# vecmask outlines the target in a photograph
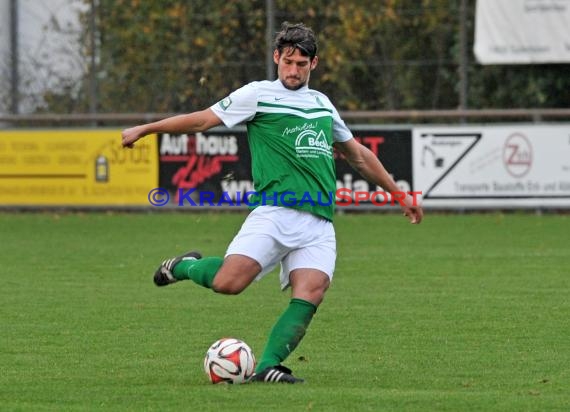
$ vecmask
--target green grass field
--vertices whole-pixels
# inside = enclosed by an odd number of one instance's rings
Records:
[[[190,411],[569,411],[570,406],[570,215],[498,214],[431,215],[419,226],[411,226],[399,215],[340,215],[336,223],[339,254],[335,279],[302,344],[285,363],[308,382],[303,385],[210,385],[202,369],[203,356],[210,343],[223,336],[241,337],[260,354],[266,334],[287,303],[289,294],[280,292],[276,272],[237,296],[221,296],[187,282],[159,289],[151,281],[153,271],[162,259],[197,246],[204,254],[222,254],[245,216],[240,214],[105,214],[1,213],[0,218],[1,294],[0,411],[67,411],[71,410]]]

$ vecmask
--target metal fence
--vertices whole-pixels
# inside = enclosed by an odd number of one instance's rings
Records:
[[[507,122],[522,121],[535,123],[570,120],[570,109],[497,109],[459,110],[404,110],[382,111],[341,111],[340,115],[349,123],[373,122],[388,123],[432,123],[436,122],[455,123],[478,122]],[[51,114],[30,114],[26,115],[0,114],[0,127],[8,128],[13,127],[42,127],[47,126],[90,126],[123,125],[152,122],[175,114],[177,113],[111,113]]]

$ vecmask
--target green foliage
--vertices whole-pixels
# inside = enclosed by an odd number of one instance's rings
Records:
[[[266,78],[266,2],[262,0],[165,0],[158,2],[138,0],[99,0],[97,8],[97,83],[99,112],[188,112],[209,106],[243,84]],[[320,45],[320,63],[311,78],[311,87],[326,92],[340,110],[449,109],[459,107],[459,48],[460,0],[354,0],[275,0],[276,26],[277,31],[282,21],[303,22],[315,29]],[[481,66],[475,62],[472,52],[475,2],[468,2],[468,104],[469,108],[562,107],[570,106],[570,77],[566,75],[568,65]],[[47,106],[44,111],[85,112],[88,107],[88,75],[82,88],[46,95]],[[85,30],[81,38],[82,44],[88,45],[88,10],[83,17]],[[91,51],[85,45],[86,62]]]
[[[214,102],[242,84],[244,77],[258,78],[263,75],[263,35],[263,2],[252,2],[205,0],[188,2],[172,1],[152,2],[132,0],[101,0],[98,9],[98,24],[100,39],[100,62],[101,74],[99,91],[102,107],[115,111],[154,111],[163,112],[199,109]]]
[[[496,108],[528,107],[539,108],[567,108],[570,103],[570,78],[568,74],[569,65],[556,65],[525,66],[515,65],[479,67],[480,71],[477,76],[472,76],[472,82],[470,90],[472,100],[477,101],[481,107]]]

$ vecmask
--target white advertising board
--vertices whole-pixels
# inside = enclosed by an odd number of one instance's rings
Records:
[[[528,207],[545,208],[570,207],[570,125],[561,126],[514,125],[508,126],[454,127],[438,127],[414,128],[412,140],[413,160],[413,186],[415,191],[421,191],[426,206],[458,207],[492,207],[507,208]]]
[[[478,61],[483,64],[521,64],[544,63],[565,63],[570,62],[570,0],[478,0],[476,8],[474,53]]]

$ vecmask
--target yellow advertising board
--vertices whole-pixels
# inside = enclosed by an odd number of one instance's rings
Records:
[[[122,149],[121,144],[121,130],[78,130],[22,130],[0,131],[0,205],[7,206],[14,205],[31,206],[58,205],[101,206],[108,205],[141,206],[148,205],[148,192],[158,186],[158,163],[157,140],[152,135],[138,142],[133,149]]]

